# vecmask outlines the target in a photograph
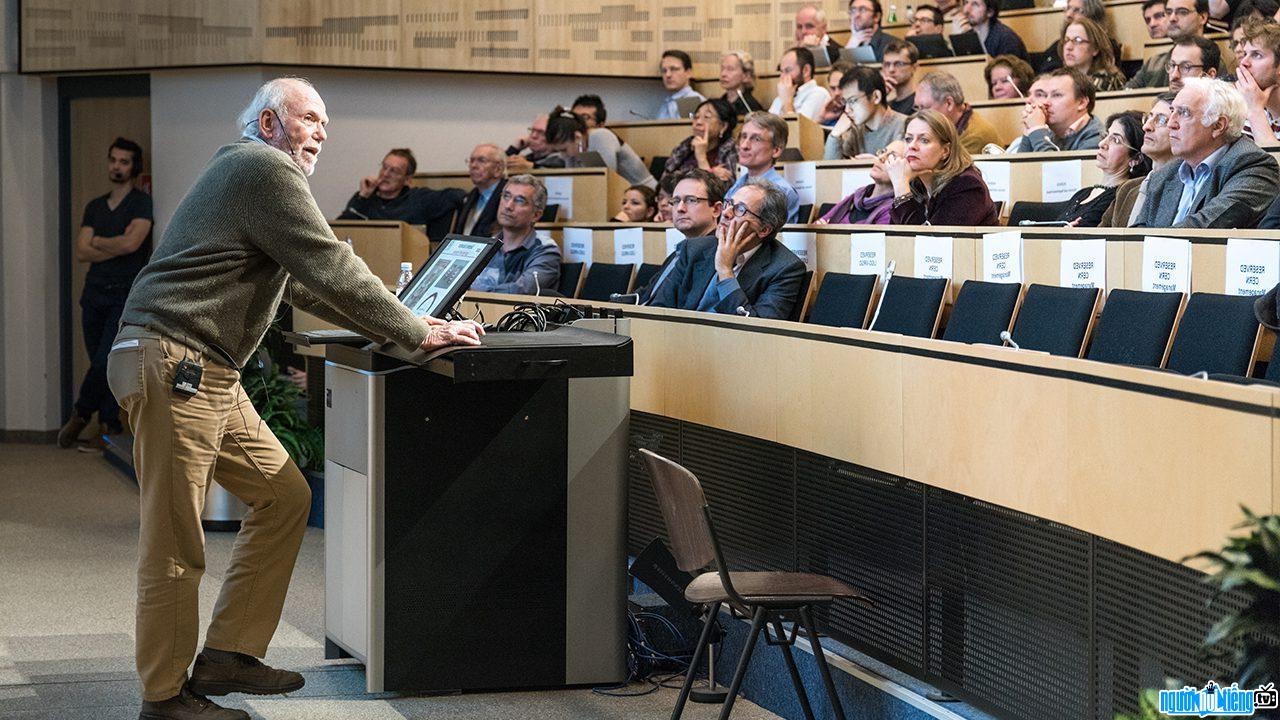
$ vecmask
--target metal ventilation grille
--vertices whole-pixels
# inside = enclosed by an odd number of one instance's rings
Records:
[[[920,484],[800,451],[797,455],[796,522],[798,570],[831,575],[854,586],[875,602],[873,609],[848,601],[837,601],[821,619],[824,631],[892,664],[923,668],[924,492]]]
[[[627,551],[629,555],[636,556],[656,537],[667,540],[664,523],[656,501],[649,475],[637,451],[640,447],[647,449],[679,463],[679,422],[662,417],[634,411],[630,413],[628,460],[628,516]]]
[[[779,445],[689,423],[682,423],[682,464],[698,477],[707,496],[716,530],[729,562],[735,570],[793,570],[795,562],[794,526],[794,451]]]
[[[1236,593],[1219,598],[1211,609],[1205,607],[1212,590],[1203,583],[1203,573],[1107,540],[1095,539],[1097,610],[1095,618],[1097,638],[1095,655],[1099,701],[1094,717],[1109,720],[1118,712],[1136,712],[1138,695],[1143,688],[1163,688],[1166,676],[1199,687],[1214,677],[1231,681],[1232,663],[1228,660],[1210,661],[1200,653],[1201,642],[1212,625],[1228,612],[1242,609],[1246,601]]]
[[[999,715],[1013,718],[1078,720],[1088,716],[1091,705],[1089,625],[1090,596],[1089,535],[931,488],[927,496],[928,639],[928,670],[982,700]]]

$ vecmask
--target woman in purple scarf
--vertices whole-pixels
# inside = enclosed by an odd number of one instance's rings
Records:
[[[888,158],[901,156],[905,146],[901,140],[895,140],[878,153],[870,171],[873,184],[859,188],[836,205],[819,219],[815,224],[890,224],[890,212],[894,195],[892,184],[885,170],[884,163]]]

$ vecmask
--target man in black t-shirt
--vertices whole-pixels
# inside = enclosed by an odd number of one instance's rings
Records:
[[[382,161],[378,174],[362,178],[359,187],[337,219],[398,220],[413,225],[425,226],[430,239],[440,241],[449,232],[455,213],[462,203],[466,193],[457,187],[438,190],[408,186],[418,166],[410,149],[397,148],[389,151]]]
[[[143,151],[137,143],[118,137],[108,149],[108,177],[112,187],[110,192],[91,201],[86,206],[81,227],[75,242],[75,256],[78,261],[90,263],[80,301],[85,345],[90,357],[90,367],[82,382],[72,415],[59,433],[58,442],[62,448],[72,447],[96,411],[102,433],[122,432],[118,405],[108,386],[106,374],[107,359],[116,334],[126,299],[135,278],[149,259],[152,247],[151,233],[153,216],[151,197],[133,186],[142,169]],[[100,434],[85,449],[102,449]]]

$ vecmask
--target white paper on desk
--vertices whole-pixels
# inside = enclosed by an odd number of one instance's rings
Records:
[[[643,228],[633,227],[635,228],[623,228],[615,229],[613,233],[614,239],[614,263],[638,265],[643,262],[643,254],[644,232]]]
[[[1143,243],[1142,278],[1142,290],[1150,292],[1189,292],[1191,280],[1191,244],[1188,239],[1153,236],[1146,236]]]
[[[783,232],[779,234],[779,241],[802,260],[809,271],[814,271],[816,262],[816,233],[810,232]]]
[[[1280,244],[1273,240],[1229,238],[1227,243],[1224,291],[1228,294],[1255,296],[1263,294],[1280,282]]]
[[[886,233],[871,233],[855,232],[850,235],[849,241],[850,247],[850,273],[857,275],[870,275],[883,276],[886,260]]]
[[[799,205],[813,205],[815,201],[816,177],[816,162],[792,162],[784,165],[784,176],[788,182],[792,184],[799,197]]]
[[[1065,160],[1041,163],[1042,183],[1042,202],[1058,202],[1068,200],[1082,187],[1082,160]]]
[[[679,244],[685,240],[684,234],[680,231],[674,228],[666,228],[665,231],[666,256],[668,257],[677,251]]]
[[[1023,279],[1023,239],[1019,231],[1006,231],[1004,232],[985,234],[982,241],[983,255],[983,280],[988,282],[1005,283],[1021,283]]]
[[[992,200],[996,202],[1003,202],[1007,204],[1011,201],[1010,193],[1011,175],[1009,162],[987,161],[973,162],[981,173],[990,193]]]
[[[559,205],[559,219],[573,219],[573,176],[542,176],[547,192],[547,205],[555,204]]]
[[[1106,276],[1106,241],[1102,239],[1061,240],[1060,273],[1059,286],[1071,288],[1105,288]]]
[[[842,199],[851,195],[857,190],[873,183],[869,169],[859,168],[861,169],[853,169],[843,170],[841,176],[841,197]]]
[[[565,262],[582,262],[588,266],[592,263],[593,251],[593,230],[581,228],[564,228],[563,233],[563,257]]]
[[[914,276],[918,278],[951,278],[953,261],[953,238],[948,236],[917,235],[914,244]]]

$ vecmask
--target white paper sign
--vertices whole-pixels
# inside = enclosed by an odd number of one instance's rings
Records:
[[[542,176],[547,190],[547,205],[559,204],[559,219],[573,219],[573,176]]]
[[[643,261],[643,244],[644,240],[642,228],[620,228],[614,230],[614,263],[638,265]]]
[[[799,205],[813,205],[815,201],[816,175],[816,162],[794,162],[784,165],[784,176],[788,182],[792,184],[799,197]]]
[[[999,232],[983,235],[983,280],[988,282],[1007,283],[1021,283],[1023,279],[1023,239],[1020,232],[1016,231]]]
[[[1229,238],[1227,244],[1225,278],[1225,293],[1235,295],[1247,295],[1254,296],[1263,294],[1280,282],[1280,244],[1273,240],[1247,239]]]
[[[883,276],[886,260],[886,233],[867,233],[855,232],[850,235],[850,273],[858,275],[872,275]]]
[[[1191,277],[1191,244],[1188,239],[1147,236],[1143,244],[1142,290],[1150,292],[1189,292]]]
[[[593,230],[581,228],[564,228],[563,233],[563,258],[565,262],[583,262],[588,266],[592,263],[593,251]]]
[[[811,271],[815,270],[816,256],[816,234],[811,232],[783,232],[778,235],[781,243],[793,252],[804,262],[807,269]]]
[[[953,237],[917,235],[914,246],[914,276],[920,278],[952,278],[953,242]]]
[[[665,231],[666,256],[669,256],[676,252],[679,244],[684,241],[685,237],[682,232],[673,228],[667,228]]]
[[[552,244],[556,244],[549,230],[543,229],[535,229],[535,235],[543,245]]]
[[[1066,160],[1041,163],[1042,183],[1042,202],[1056,202],[1068,200],[1082,187],[1082,160]]]
[[[1105,288],[1106,278],[1106,241],[1102,239],[1086,239],[1082,240],[1061,240],[1060,278],[1059,286],[1071,288]]]
[[[873,183],[869,169],[851,169],[842,171],[841,180],[841,197],[843,198],[853,194],[857,190]]]
[[[981,173],[990,193],[992,200],[996,202],[1003,202],[1007,204],[1011,201],[1010,192],[1010,162],[994,162],[988,161],[974,163]]]

